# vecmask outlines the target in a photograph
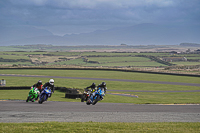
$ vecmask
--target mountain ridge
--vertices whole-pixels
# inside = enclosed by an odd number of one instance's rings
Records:
[[[60,36],[54,35],[50,32],[46,30],[36,29],[34,29],[34,33],[31,35],[27,35],[28,33],[26,32],[31,32],[32,29],[31,28],[26,31],[21,31],[22,33],[26,34],[26,36],[22,34],[19,38],[12,38],[7,35],[8,40],[3,40],[1,36],[0,39],[0,45],[16,45],[37,44],[41,44],[64,45],[116,45],[120,44],[141,45],[174,45],[179,44],[183,42],[198,43],[200,43],[200,26],[168,26],[152,24],[148,23],[149,24],[141,24],[137,25],[118,28],[114,28],[106,30],[99,30],[88,33],[72,34],[71,35],[65,34],[64,36]],[[20,32],[16,30],[16,34]],[[0,33],[3,34],[1,31]],[[3,35],[6,36],[6,34]]]

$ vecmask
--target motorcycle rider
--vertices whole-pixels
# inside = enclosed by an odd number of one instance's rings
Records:
[[[103,82],[96,87],[99,88],[99,86],[101,90],[104,91],[105,94],[107,90],[106,84],[107,83]],[[100,99],[103,100],[103,97]]]
[[[40,79],[37,83],[31,86],[31,90],[33,88],[39,90],[38,95],[38,97],[34,100],[38,100],[38,98],[42,90],[43,84],[42,86],[42,81]]]
[[[104,93],[106,93],[107,87],[106,88],[106,84],[107,83],[103,82],[97,86],[97,89],[100,87],[103,92],[104,90]],[[91,95],[92,100],[93,99],[95,95],[95,92],[98,90],[95,90]],[[103,100],[103,96],[102,99],[100,100]]]
[[[96,87],[99,88],[100,86],[101,90],[103,90],[106,94],[107,89],[106,84],[107,83],[103,82]]]
[[[54,79],[50,79],[48,83],[47,81],[43,86],[43,88],[49,87],[48,88],[49,90],[50,88],[53,94],[54,92]],[[51,98],[52,93],[50,96]]]
[[[91,83],[93,84],[85,88],[85,91],[90,91],[88,92],[92,93],[96,91],[96,84],[95,83]],[[90,90],[88,89],[91,88]]]
[[[81,102],[84,102],[82,101],[86,100],[91,97],[92,93],[96,91],[96,84],[95,83],[91,83],[93,84],[89,86],[84,89],[85,90],[83,94],[83,98],[82,96]],[[85,95],[88,94],[89,94],[88,97]],[[89,88],[90,88],[90,89],[89,90]],[[86,91],[86,94],[85,93]]]
[[[32,85],[31,90],[34,86],[34,88],[38,88],[38,89],[41,93],[42,89],[42,85],[43,87],[42,82],[40,79],[36,84]]]

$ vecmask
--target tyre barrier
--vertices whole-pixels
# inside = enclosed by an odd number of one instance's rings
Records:
[[[78,89],[75,89],[63,87],[55,87],[55,90],[61,90],[59,91],[69,93],[78,94],[79,93]]]
[[[81,98],[82,96],[82,94],[79,94],[79,93],[78,89],[75,89],[63,87],[59,87],[58,90],[60,90],[62,92],[67,92],[65,94],[65,98],[76,99],[77,98]]]

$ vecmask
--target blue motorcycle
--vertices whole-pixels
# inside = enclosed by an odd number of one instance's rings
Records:
[[[48,99],[51,95],[52,94],[51,89],[48,89],[47,87],[41,92],[40,97],[40,98],[38,102],[38,103],[42,104],[43,102],[48,100]]]
[[[95,95],[93,95],[87,100],[86,104],[89,105],[91,104],[94,105],[99,101],[103,99],[103,96],[105,96],[104,90],[103,90],[100,88],[99,88],[95,91]]]

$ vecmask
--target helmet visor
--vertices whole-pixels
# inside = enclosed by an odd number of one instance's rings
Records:
[[[51,85],[54,85],[54,82],[50,82]]]

